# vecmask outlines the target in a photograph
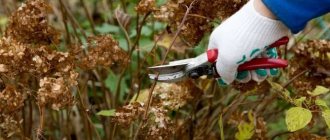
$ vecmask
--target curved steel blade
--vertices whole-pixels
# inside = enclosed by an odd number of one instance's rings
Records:
[[[186,59],[174,61],[169,62],[170,65],[181,64],[187,64],[191,63],[195,61],[195,58],[188,58],[190,59]]]
[[[161,74],[169,74],[178,72],[183,71],[184,71],[186,67],[189,64],[185,63],[187,64],[175,64],[163,65],[151,67],[148,68],[153,71],[158,72]]]
[[[158,79],[157,76],[157,74],[149,74],[149,78],[153,80],[156,80],[156,77],[157,79],[157,80],[157,81],[170,83],[172,82],[176,82],[181,81],[186,78],[186,76],[184,72],[180,71],[180,72],[165,74],[160,74],[158,77]]]

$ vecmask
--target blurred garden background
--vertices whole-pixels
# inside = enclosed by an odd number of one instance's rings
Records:
[[[189,79],[178,83],[160,83],[148,79],[148,67],[170,61],[194,57],[204,52],[207,48],[209,34],[215,27],[245,4],[248,0],[83,0],[0,0],[0,133],[0,140],[33,139],[68,140],[157,139],[202,140],[206,139],[271,140],[328,140],[330,135],[330,96],[329,92],[330,82],[330,14],[314,19],[300,34],[290,36],[290,43],[278,50],[281,57],[289,61],[289,67],[282,69],[279,77],[269,78],[261,83],[234,84],[226,87],[219,86],[214,79],[201,78],[196,80]]]

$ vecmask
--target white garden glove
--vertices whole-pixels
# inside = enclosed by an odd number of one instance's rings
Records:
[[[284,24],[279,21],[268,18],[260,14],[254,7],[254,0],[250,0],[245,6],[232,16],[226,20],[211,33],[208,49],[212,49],[217,48],[219,52],[217,61],[216,66],[217,71],[221,77],[221,79],[219,79],[219,83],[224,84],[230,84],[236,79],[241,82],[247,82],[252,79],[258,82],[265,80],[268,75],[276,75],[278,70],[274,69],[269,70],[261,69],[250,71],[241,72],[237,75],[237,70],[238,66],[256,57],[268,57],[275,58],[277,57],[277,53],[276,49],[271,49],[267,51],[267,46],[273,43],[283,37],[288,35],[288,28]]]

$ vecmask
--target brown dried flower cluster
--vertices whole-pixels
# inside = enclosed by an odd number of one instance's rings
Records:
[[[153,12],[155,9],[156,5],[156,1],[154,0],[141,0],[138,5],[137,5],[135,9],[138,13],[145,14],[150,13],[148,12]]]
[[[22,108],[23,104],[24,98],[22,94],[17,91],[14,87],[8,86],[2,91],[1,90],[0,97],[0,114],[6,114],[11,113],[17,111],[21,106]]]
[[[148,115],[148,119],[145,125],[141,128],[141,132],[139,136],[137,137],[140,139],[166,139],[173,134],[173,124],[168,116],[167,117],[168,110],[166,110],[162,107],[160,106],[154,107],[156,106],[152,106],[149,110]],[[136,120],[143,120],[143,117],[145,112],[145,108],[144,103],[136,102],[132,103],[131,103],[118,109],[117,110],[115,116],[112,120],[117,123],[121,126],[124,127],[128,127]]]
[[[324,40],[312,40],[310,41],[305,42],[307,43],[302,43],[293,48],[293,52],[295,56],[290,62],[289,68],[290,76],[292,77],[296,75],[297,75],[305,70],[308,70],[307,75],[302,76],[297,80],[294,81],[293,84],[297,91],[302,94],[309,90],[310,92],[314,89],[316,85],[330,86],[330,41]]]
[[[20,122],[15,121],[12,117],[18,114],[17,110],[21,109],[26,98],[25,96],[35,97],[39,106],[45,107],[50,106],[54,109],[58,109],[64,107],[73,103],[73,98],[70,89],[72,86],[77,84],[77,80],[78,74],[75,72],[74,59],[69,53],[57,51],[56,45],[58,45],[58,33],[54,28],[48,25],[47,14],[51,11],[50,6],[41,0],[29,0],[24,4],[15,12],[11,16],[8,27],[4,35],[0,40],[0,75],[5,89],[0,92],[0,114],[2,122],[1,125],[7,125],[1,128],[7,130],[1,130],[0,135],[9,136],[3,133],[11,131],[11,128],[16,128]]]
[[[245,93],[249,92],[249,91],[253,91],[254,94],[261,94],[268,93],[271,88],[271,85],[267,82],[263,82],[259,83],[252,80],[247,83],[243,83],[236,81],[233,82],[232,85],[233,88],[240,91],[240,92]],[[251,93],[253,92],[250,92]]]
[[[7,114],[1,114],[0,112],[0,140],[3,136],[8,137],[10,137],[16,133],[18,133],[20,131],[19,124],[23,122],[15,120],[15,115],[9,114],[11,115]]]
[[[178,110],[189,102],[193,101],[197,99],[202,95],[202,91],[198,88],[190,81],[185,81],[185,82],[177,84],[159,83],[155,88],[153,94],[153,101],[148,112],[148,120],[146,124],[142,127],[141,132],[139,136],[140,139],[146,139],[144,138],[153,139],[166,139],[170,137],[174,132],[175,125],[174,124],[167,114],[173,110]],[[115,117],[113,119],[114,122],[116,122],[122,126],[128,126],[134,121],[142,118],[145,112],[145,102],[144,101],[140,102],[134,102],[121,108],[117,109]]]
[[[43,0],[28,0],[14,12],[10,18],[9,24],[4,35],[0,40],[0,75],[2,80],[0,84],[1,88],[0,97],[0,136],[8,137],[15,130],[20,130],[16,128],[20,122],[16,121],[13,116],[17,115],[27,97],[36,99],[38,107],[48,107],[57,110],[74,104],[74,99],[71,87],[78,85],[78,73],[74,70],[78,67],[84,66],[85,68],[92,69],[98,66],[107,67],[112,66],[117,63],[121,65],[126,65],[129,56],[118,46],[118,42],[108,35],[102,36],[97,36],[88,38],[88,55],[82,54],[83,50],[77,47],[69,52],[64,52],[58,51],[59,39],[59,32],[49,25],[48,18],[48,14],[53,11],[50,6]],[[78,44],[72,44],[69,46],[82,46]]]
[[[130,124],[132,124],[132,122],[136,120],[141,119],[145,111],[144,104],[145,103],[134,102],[122,107],[117,109],[116,111],[115,118],[114,116],[113,121],[118,123],[122,126],[125,127],[129,127]]]
[[[122,49],[118,46],[118,42],[112,38],[113,37],[109,35],[105,35],[103,36],[97,36],[89,37],[88,40],[88,52],[87,56],[83,57],[82,60],[81,64],[83,68],[89,69],[93,69],[97,66],[105,67],[109,67],[114,65],[116,64],[122,66],[127,64],[128,62],[128,54]]]
[[[166,110],[161,106],[151,106],[148,112],[148,118],[149,118],[145,125],[141,128],[141,132],[139,136],[138,135],[139,139],[166,139],[173,134],[173,124],[168,116],[167,117],[168,110]],[[115,116],[112,120],[117,123],[121,126],[124,127],[128,127],[136,120],[143,120],[143,117],[145,113],[145,108],[144,103],[136,102],[134,102],[122,107],[118,109],[117,110]]]
[[[141,131],[139,134],[138,138],[141,139],[166,139],[173,134],[173,124],[168,116],[167,117],[168,110],[167,110],[161,106],[151,106],[148,112],[148,119],[145,125],[142,126]],[[143,120],[143,117],[145,113],[145,107],[144,103],[137,102],[133,102],[116,110],[116,112],[115,116],[112,120],[117,123],[121,126],[124,127],[128,127],[136,120]]]
[[[72,86],[74,86],[66,82],[65,82],[63,77],[57,78],[52,78],[46,77],[42,79],[40,79],[39,85],[40,87],[38,91],[38,97],[37,95],[38,104],[42,106],[47,106],[45,105],[50,104],[53,110],[58,110],[64,106],[67,106],[72,104],[73,102],[73,95],[71,95],[70,88]],[[78,77],[77,76],[75,73],[72,78],[74,79]]]
[[[268,133],[267,128],[267,127],[266,123],[267,124],[264,118],[262,117],[258,117],[256,121],[256,125],[255,134],[256,139],[262,139],[267,137],[267,131]]]
[[[193,83],[189,81],[188,81],[181,83],[177,84],[173,84],[161,83],[156,86],[153,94],[154,96],[154,103],[169,109],[170,110],[178,110],[189,102],[197,99],[202,95],[202,91],[196,87],[195,87]]]
[[[6,28],[5,36],[10,36],[17,39],[22,43],[34,43],[43,44],[58,43],[59,41],[59,33],[52,27],[48,25],[47,15],[52,11],[51,7],[42,0],[28,0],[27,2],[20,7],[12,14],[7,30]]]
[[[45,101],[55,107],[65,106],[69,104],[65,102],[64,98],[72,98],[72,95],[68,91],[68,89],[64,90],[62,88],[56,92],[61,92],[61,94],[53,92],[45,92],[48,91],[44,89],[46,84],[41,84],[46,82],[42,81],[48,77],[57,77],[58,79],[62,79],[62,83],[69,87],[73,86],[77,84],[76,80],[78,75],[74,70],[73,60],[69,54],[70,53],[59,52],[50,48],[50,46],[45,46],[43,45],[36,48],[29,44],[23,44],[18,42],[13,39],[9,40],[4,37],[0,44],[1,48],[0,51],[1,65],[0,71],[8,77],[10,81],[14,80],[23,75],[37,76],[40,77],[40,88],[37,95],[40,105],[46,105]],[[20,79],[19,83],[23,86],[30,87],[28,81],[32,79],[27,77],[26,78]],[[59,98],[57,103],[53,102],[54,98]],[[57,104],[61,101],[61,105]]]
[[[0,42],[1,49],[0,50],[0,66],[1,66],[0,70],[8,79],[4,82],[8,82],[19,79],[19,86],[30,87],[30,80],[34,79],[34,76],[37,76],[41,80],[35,79],[41,82],[40,83],[41,89],[44,87],[41,85],[43,77],[54,77],[62,79],[66,83],[62,83],[70,87],[77,84],[76,79],[78,75],[74,70],[73,58],[68,53],[60,52],[54,50],[49,46],[34,44],[24,44],[18,41],[11,37],[6,37],[8,38],[3,38]],[[60,99],[61,98],[72,98],[70,94],[64,90],[58,92],[63,92],[62,95],[57,94],[53,94],[51,91],[46,93],[50,95],[45,95],[45,90],[39,90],[38,92],[38,102],[46,105],[43,101],[39,100],[39,99],[43,99],[54,106],[59,106],[57,103],[53,104],[54,102],[49,98],[51,97]],[[69,103],[64,103],[60,106],[64,106]],[[24,76],[24,78],[21,77]]]
[[[209,0],[199,0],[192,6],[194,6],[188,15],[187,20],[182,28],[181,36],[190,44],[194,45],[198,43],[206,33],[210,32],[213,27],[211,23],[215,19],[219,19],[223,20],[231,15],[241,8],[248,0],[213,0],[211,5]],[[162,6],[156,11],[155,10],[154,16],[158,19],[168,21],[172,31],[176,31],[181,22],[187,9],[186,6],[189,6],[193,0],[169,0],[168,3]]]
[[[167,114],[169,110],[166,110],[164,107],[160,106],[152,106],[149,111],[149,117],[148,121],[146,125],[142,127],[141,132],[138,137],[140,139],[169,139],[173,135],[175,126],[174,125],[174,124]]]
[[[298,132],[297,132],[290,134],[288,140],[327,140],[327,138],[326,137],[322,137],[315,134],[312,134],[306,131],[300,131]]]

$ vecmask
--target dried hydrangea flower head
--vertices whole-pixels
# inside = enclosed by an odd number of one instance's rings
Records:
[[[168,139],[172,136],[174,132],[176,127],[174,122],[169,118],[168,113],[173,110],[177,110],[190,102],[199,99],[203,92],[190,81],[185,81],[185,82],[174,84],[176,83],[161,83],[156,85],[155,89],[153,93],[153,100],[147,113],[148,117],[146,124],[142,127],[138,137],[140,139]],[[137,120],[141,119],[145,113],[145,109],[146,99],[140,99],[140,96],[137,102],[134,101],[127,105],[116,110],[115,116],[112,120],[117,123],[121,126],[125,127]],[[147,89],[146,92],[140,94],[150,93]]]
[[[55,44],[59,43],[59,33],[52,27],[48,25],[47,15],[52,11],[50,6],[43,0],[27,0],[27,2],[22,4],[18,9],[18,10],[13,13],[10,19],[8,27],[5,32],[5,36],[10,36],[14,38],[23,43],[27,43],[31,44],[35,43],[42,44],[50,44],[55,43]]]
[[[170,110],[176,110],[182,107],[187,104],[191,101],[198,99],[202,94],[202,92],[199,88],[195,87],[193,82],[188,81],[176,84],[162,83],[161,83],[156,86],[153,95],[154,93],[154,104],[158,103],[159,105],[164,107]]]
[[[107,68],[105,67],[110,67],[116,64],[122,66],[127,64],[128,62],[128,55],[124,50],[120,48],[118,42],[111,37],[113,36],[107,35],[103,35],[101,36],[97,36],[89,37],[88,40],[88,46],[87,50],[88,52],[86,57],[81,58],[82,60],[81,64],[83,68],[88,69],[93,69],[99,66]]]
[[[11,113],[17,111],[21,106],[22,108],[23,104],[24,99],[23,95],[14,88],[15,87],[10,86],[6,86],[6,87],[2,92],[1,90],[0,97],[0,114],[6,114]]]
[[[134,121],[142,118],[145,111],[144,105],[143,103],[135,102],[136,103],[131,103],[125,106],[121,107],[117,109],[116,108],[116,113],[114,118],[111,120],[119,124],[120,126],[127,127]]]
[[[16,133],[19,133],[20,131],[19,125],[23,122],[22,121],[18,121],[14,118],[18,116],[16,116],[12,114],[8,115],[10,114],[0,114],[0,139],[4,137],[5,138],[9,138]]]
[[[39,84],[40,88],[39,87],[37,99],[39,105],[42,106],[51,105],[52,108],[56,110],[58,110],[63,107],[66,106],[67,106],[73,103],[73,97],[70,93],[70,87],[67,85],[62,77],[60,78],[50,78],[46,77],[42,79],[41,79]]]
[[[209,0],[198,0],[193,6],[182,29],[181,35],[189,44],[194,45],[198,43],[202,39],[205,34],[210,32],[213,28],[211,22],[216,19],[224,20],[226,18],[230,16],[240,9],[248,0],[213,0],[211,5]],[[170,27],[172,31],[176,31],[180,24],[186,11],[186,6],[190,5],[194,0],[169,0],[166,4],[155,10],[154,15],[157,19],[168,22]]]
[[[292,50],[296,57],[290,60],[289,71],[290,77],[293,77],[297,75],[307,69],[309,69],[309,72],[306,72],[306,75],[299,77],[299,80],[294,80],[293,85],[299,93],[303,94],[307,94],[307,91],[311,91],[318,85],[323,85],[330,88],[330,75],[328,70],[330,69],[330,41],[326,40],[311,40],[304,43],[301,43],[294,47]]]
[[[135,9],[138,13],[145,14],[149,13],[154,11],[156,7],[156,1],[154,0],[141,0],[135,8]]]

